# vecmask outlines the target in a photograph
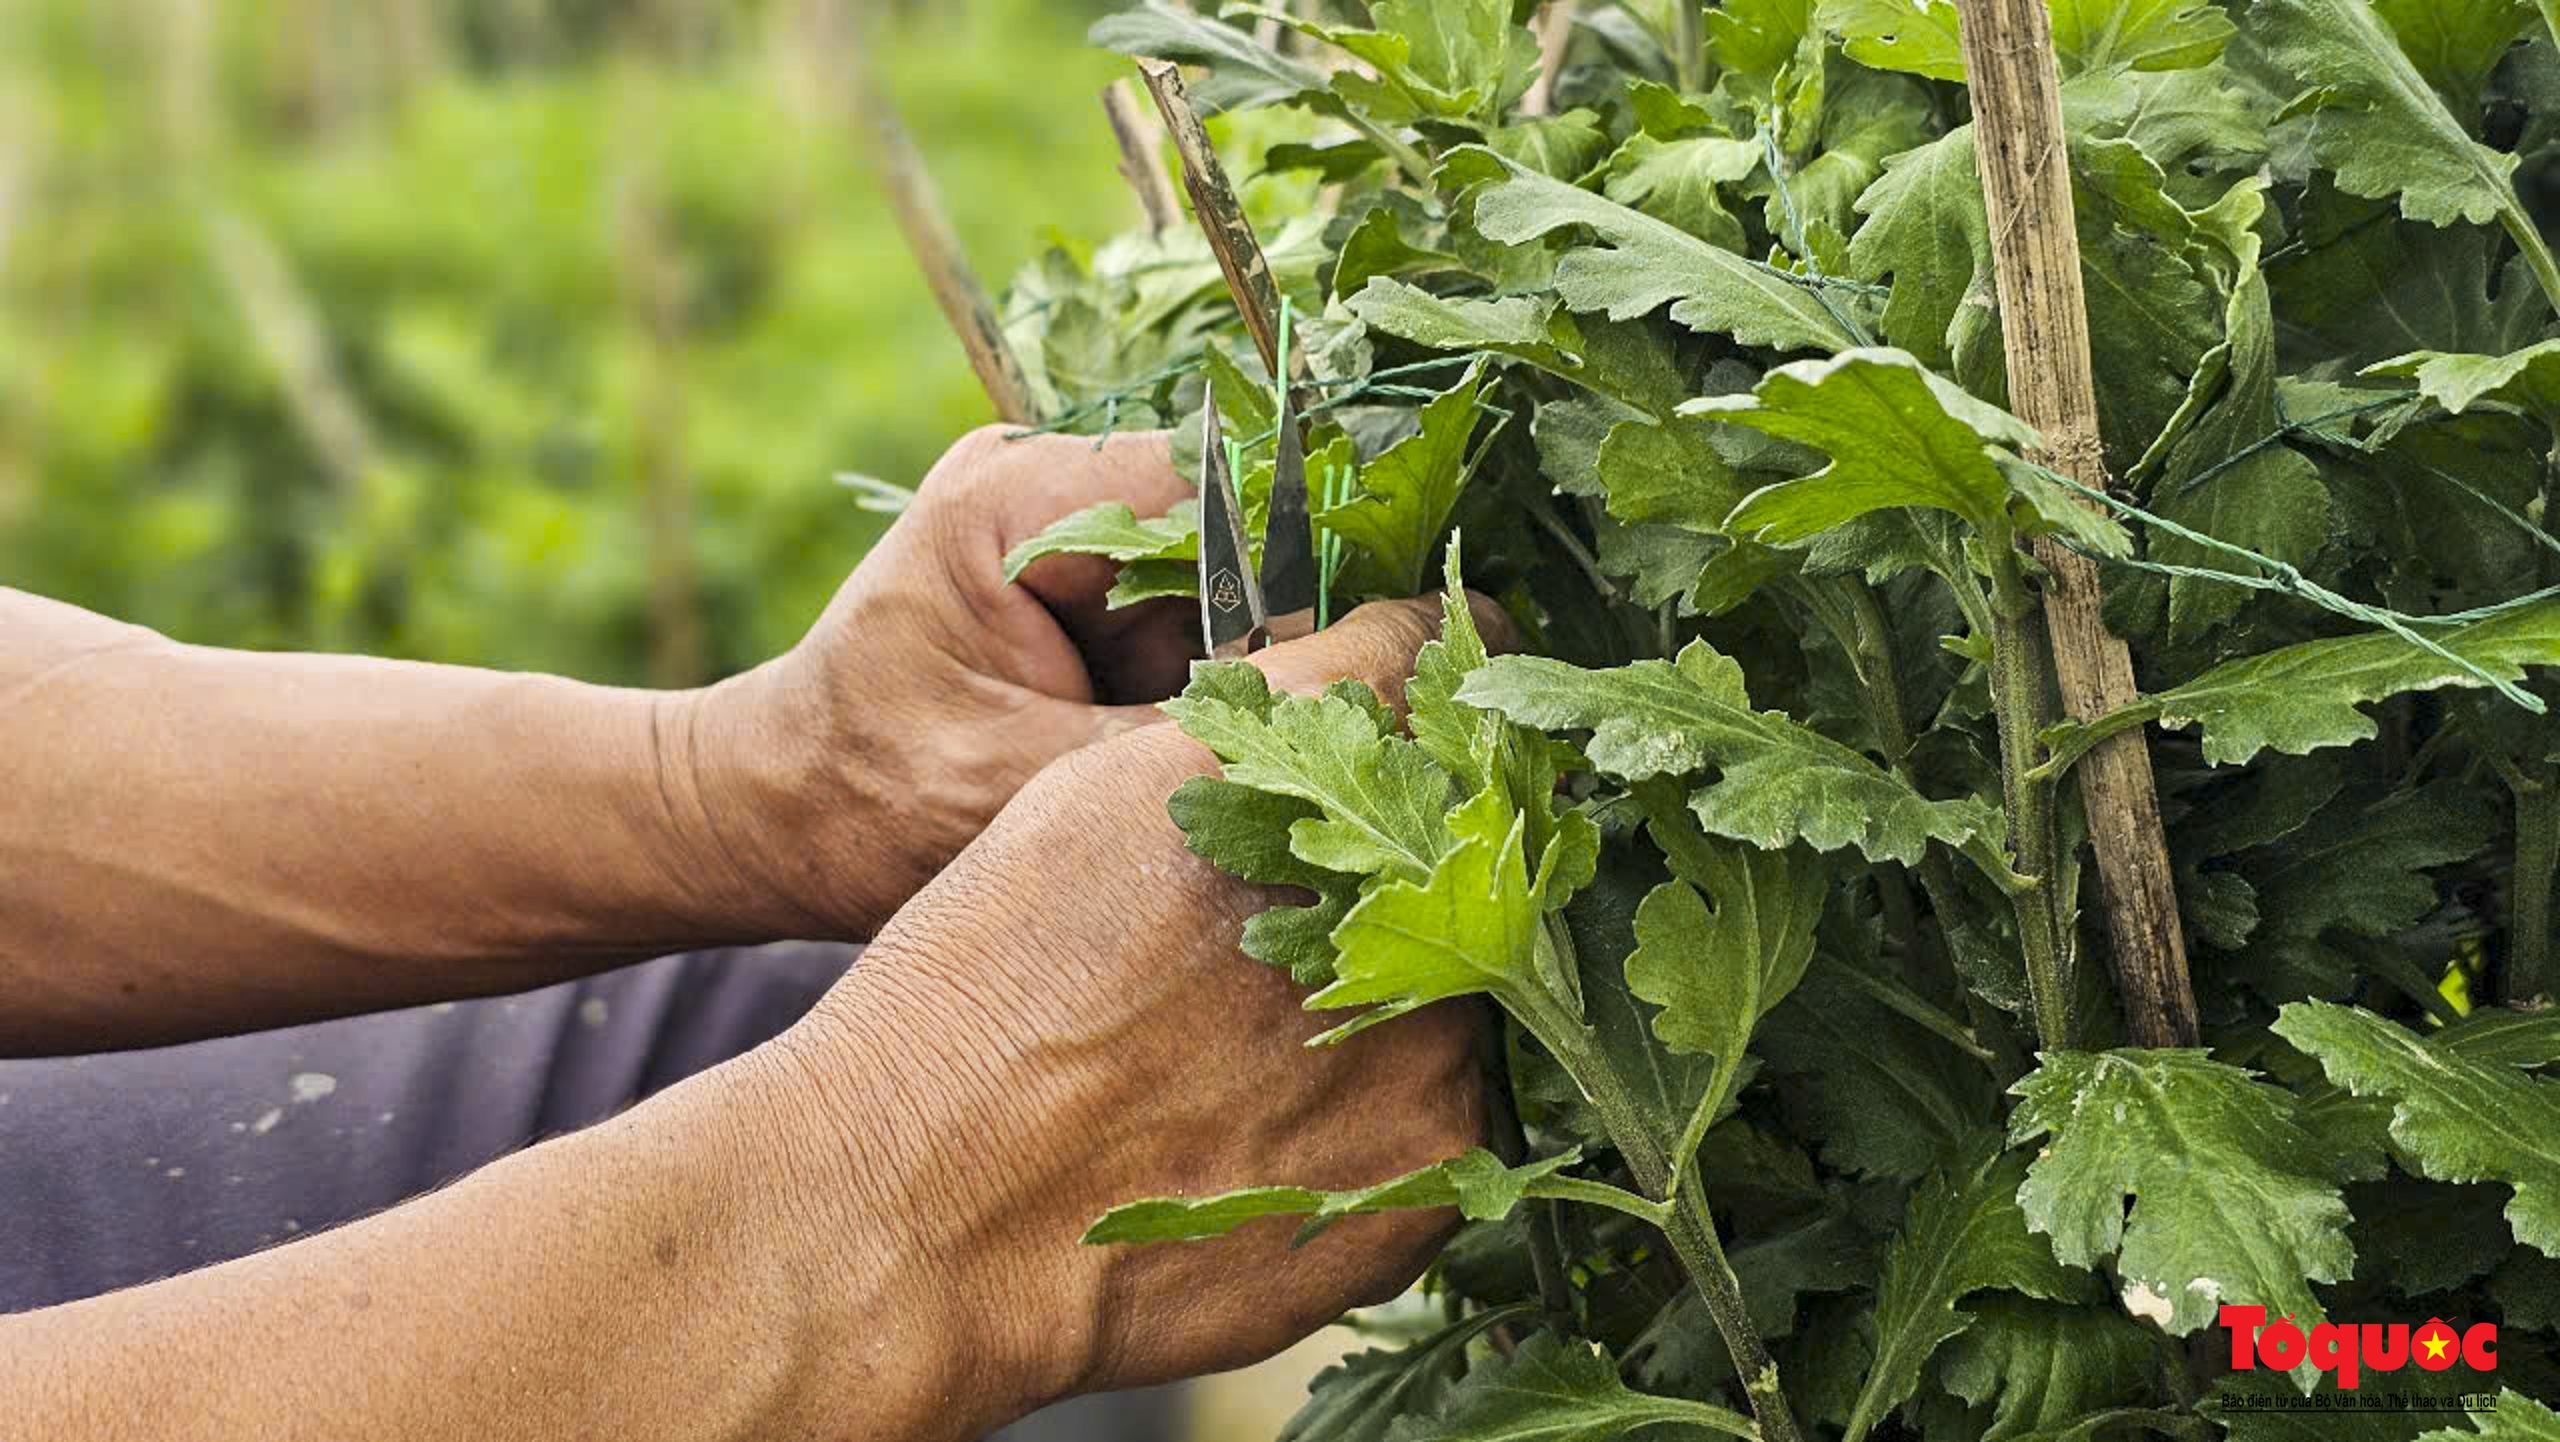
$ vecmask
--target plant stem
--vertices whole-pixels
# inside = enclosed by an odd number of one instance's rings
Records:
[[[1120,171],[1139,199],[1150,233],[1158,235],[1180,224],[1181,212],[1171,179],[1158,154],[1163,131],[1140,109],[1128,81],[1119,78],[1103,88],[1100,100],[1122,156]]]
[[[1677,1173],[1627,1085],[1591,1042],[1589,1031],[1567,1015],[1552,998],[1540,997],[1514,1012],[1567,1069],[1589,1098],[1639,1186],[1653,1199],[1673,1197],[1675,1179],[1683,1179],[1672,1212],[1663,1222],[1665,1232],[1702,1297],[1732,1357],[1758,1422],[1761,1442],[1805,1442],[1781,1388],[1777,1368],[1747,1311],[1736,1275],[1720,1246],[1700,1182],[1690,1159],[1680,1159]]]
[[[1701,35],[1702,7],[1700,0],[1674,0],[1674,33],[1672,39],[1674,69],[1679,89],[1684,92],[1693,92],[1703,87],[1703,48]]]
[[[2069,1011],[2071,993],[2066,980],[2050,783],[2032,778],[2044,717],[2044,677],[2031,629],[2036,607],[2025,583],[2013,538],[2005,533],[1987,538],[1994,581],[1992,690],[1999,735],[2001,769],[2009,838],[2016,869],[2036,883],[2016,896],[2016,913],[2040,1047],[2048,1051],[2068,1048],[2072,1034]]]
[[[2506,1001],[2526,1001],[2549,987],[2554,919],[2552,910],[2554,870],[2560,866],[2560,769],[2545,761],[2526,761],[2509,779],[2515,805],[2515,840],[2508,912],[2508,947],[2501,988]],[[2546,535],[2560,522],[2560,442],[2545,460],[2540,521]],[[2554,558],[2547,551],[2539,560],[2544,581],[2553,580]],[[2547,717],[2535,729],[2547,735],[2553,726]]]
[[[988,292],[967,257],[924,160],[875,74],[857,65],[852,81],[859,119],[893,214],[941,310],[960,342],[998,417],[1011,425],[1029,425],[1040,419],[1037,403]]]
[[[1808,582],[1801,590],[1809,608],[1850,660],[1863,687],[1869,716],[1885,764],[1900,780],[1917,784],[1906,762],[1913,740],[1889,626],[1871,589],[1851,578],[1836,578],[1829,582]],[[1949,970],[1962,988],[1948,930],[1961,915],[1964,895],[1944,852],[1934,847],[1924,853],[1914,871],[1938,921]],[[1950,581],[1966,614],[1990,622],[1990,614],[1972,583]]]
[[[1693,1176],[1679,1190],[1677,1204],[1665,1230],[1724,1337],[1765,1442],[1799,1442],[1800,1434],[1783,1392],[1777,1366],[1750,1321],[1738,1279],[1721,1248],[1705,1199],[1703,1182]]]
[[[2070,168],[2062,163],[2064,127],[2051,18],[2044,0],[1965,0],[1960,38],[1977,135],[1976,161],[1984,192],[2011,409],[2043,438],[2040,458],[2101,497],[2107,487]],[[2130,729],[2093,746],[2077,773],[2127,1031],[2140,1046],[2194,1046],[2200,1033],[2183,929],[2147,740]],[[2063,706],[2075,721],[2088,722],[2133,702],[2141,694],[2126,642],[2106,629],[2098,564],[2047,537],[2034,547],[2043,568],[2043,625]],[[2048,895],[2050,914],[2061,915],[2069,898]],[[2013,742],[2020,752],[2033,751],[2032,735]],[[2040,1026],[2065,1018],[2039,1015]]]

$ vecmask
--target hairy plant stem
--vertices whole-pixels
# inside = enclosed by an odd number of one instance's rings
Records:
[[[2026,583],[2013,536],[1987,537],[1993,579],[1992,690],[1998,729],[2005,809],[2015,869],[2035,883],[2015,896],[2016,915],[2040,1048],[2051,1052],[2071,1045],[2070,991],[2065,974],[2065,931],[2062,920],[2067,899],[2060,895],[2050,782],[2033,778],[2045,716],[2045,677],[2035,641],[2036,605]]]
[[[1749,1316],[1736,1276],[1718,1241],[1712,1216],[1692,1159],[1668,1157],[1623,1078],[1598,1052],[1588,1029],[1553,996],[1539,996],[1514,1012],[1570,1072],[1594,1107],[1638,1185],[1649,1198],[1673,1202],[1661,1225],[1726,1343],[1765,1442],[1805,1442],[1780,1385],[1777,1366]]]
[[[2508,777],[2515,804],[2515,841],[2508,903],[2508,945],[2501,990],[2505,1000],[2528,1000],[2550,987],[2554,918],[2552,909],[2554,870],[2560,867],[2560,769],[2547,760],[2526,759]],[[2545,459],[2540,524],[2548,535],[2560,521],[2560,442]],[[2550,582],[2559,569],[2547,550],[2539,562],[2544,580]],[[2547,717],[2537,729],[2547,735],[2554,727]]]
[[[1530,1210],[1527,1232],[1533,1273],[1538,1287],[1541,1305],[1552,1315],[1570,1319],[1573,1315],[1571,1290],[1562,1258],[1556,1214],[1561,1204],[1549,1199],[1526,1202]],[[1507,1078],[1502,1086],[1491,1140],[1507,1165],[1517,1165],[1527,1154],[1527,1142]]]
[[[1808,607],[1848,657],[1864,690],[1867,711],[1887,768],[1906,783],[1917,783],[1907,764],[1913,738],[1889,626],[1872,590],[1854,579],[1845,577],[1803,583],[1801,590]],[[1939,922],[1944,959],[1961,989],[1965,989],[1946,930],[1961,917],[1964,896],[1945,853],[1934,846],[1925,852],[1915,868],[1918,882]]]

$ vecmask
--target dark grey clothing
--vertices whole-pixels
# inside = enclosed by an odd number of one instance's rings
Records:
[[[591,1124],[672,1083],[771,1038],[803,1014],[852,961],[851,948],[795,944],[677,956],[513,997],[443,1004],[165,1048],[64,1059],[0,1061],[0,1312],[25,1310],[132,1285],[221,1261],[381,1210],[544,1137]],[[1174,1398],[1161,1393],[1087,1399],[1007,1429],[1007,1439],[1159,1438],[1172,1436]]]

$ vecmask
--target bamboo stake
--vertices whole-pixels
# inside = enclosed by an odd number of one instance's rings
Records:
[[[989,294],[966,257],[921,154],[876,78],[866,72],[857,58],[853,83],[857,112],[893,212],[935,298],[959,340],[1000,419],[1015,425],[1037,424],[1040,417],[1019,360],[1005,334]],[[856,38],[857,52],[866,41]]]
[[[1272,377],[1283,375],[1277,333],[1279,294],[1263,251],[1202,122],[1190,102],[1177,64],[1159,59],[1139,59],[1138,66],[1175,143],[1194,213],[1225,275],[1229,289]],[[1303,358],[1292,357],[1291,377],[1304,373]]]
[[[1119,172],[1135,190],[1151,233],[1159,235],[1180,222],[1180,205],[1160,156],[1162,129],[1140,109],[1126,80],[1115,80],[1101,91],[1101,102],[1122,156]]]
[[[1569,45],[1578,0],[1549,0],[1537,19],[1534,27],[1540,49],[1540,70],[1527,93],[1522,98],[1519,109],[1524,116],[1545,116],[1551,111],[1554,91]]]
[[[2046,438],[2046,464],[2096,489],[2108,484],[2098,429],[2090,344],[2049,20],[2043,0],[1963,0],[1960,30],[1972,97],[1977,155],[1991,233],[2012,409]],[[2198,1022],[2147,743],[2141,728],[2131,728],[2091,751],[2076,767],[2106,904],[2115,970],[2131,1035],[2146,1046],[2195,1046]],[[2101,589],[2096,563],[2057,545],[2039,541],[2033,553],[2047,571],[2043,609],[2065,708],[2074,719],[2087,721],[2134,700],[2138,693],[2126,644],[2106,630],[2100,615]]]

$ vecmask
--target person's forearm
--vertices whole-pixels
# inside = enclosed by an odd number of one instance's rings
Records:
[[[255,1256],[155,1284],[0,1321],[0,1430],[69,1442],[114,1438],[407,1439],[563,1438],[968,1438],[1009,1420],[1014,1410],[969,1353],[947,1301],[916,1282],[932,1262],[889,1190],[873,1201],[813,1195],[810,1183],[840,1177],[814,1160],[801,1177],[776,1163],[808,1148],[809,1099],[763,1052],[688,1082],[610,1123],[524,1152],[389,1213]]]
[[[734,855],[712,813],[757,786],[731,760],[761,754],[780,772],[782,740],[751,746],[719,733],[730,712],[696,694],[613,690],[545,677],[346,657],[250,654],[190,647],[30,596],[0,589],[0,994],[0,1053],[59,1052],[158,1042],[459,995],[520,989],[679,946],[830,934],[824,920],[796,912]],[[789,825],[788,798],[775,798],[768,824]]]

